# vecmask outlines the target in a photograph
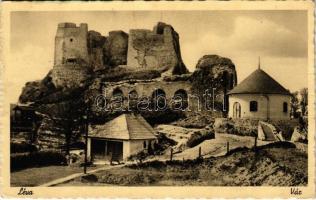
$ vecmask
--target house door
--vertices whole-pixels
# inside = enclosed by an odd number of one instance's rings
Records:
[[[92,139],[91,144],[91,153],[92,159],[100,160],[105,158],[106,154],[105,155],[106,146],[106,142],[107,141],[103,140]]]
[[[111,159],[111,156],[113,161],[119,161],[123,160],[123,142],[115,141],[107,141],[107,152],[106,152],[108,159]]]
[[[241,107],[240,103],[236,102],[233,104],[233,118],[240,118],[241,116]]]

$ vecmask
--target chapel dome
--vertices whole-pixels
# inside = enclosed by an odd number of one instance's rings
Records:
[[[286,89],[269,75],[266,72],[259,68],[252,73],[239,84],[231,90],[228,94],[274,94],[291,95],[289,91]]]

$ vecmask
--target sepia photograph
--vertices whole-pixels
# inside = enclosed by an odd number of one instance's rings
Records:
[[[187,9],[127,9],[106,9],[84,10],[54,9],[14,10],[7,13],[9,19],[7,45],[9,50],[5,55],[5,98],[9,112],[6,116],[9,121],[7,146],[9,151],[2,150],[2,155],[7,153],[9,188],[16,188],[13,194],[22,197],[29,197],[37,192],[35,188],[71,188],[73,195],[78,191],[98,187],[142,187],[160,190],[158,186],[164,188],[197,186],[202,187],[235,187],[260,189],[266,187],[286,188],[286,195],[296,198],[312,193],[303,191],[314,187],[314,129],[314,93],[314,72],[311,51],[311,6],[307,3],[303,9]]]

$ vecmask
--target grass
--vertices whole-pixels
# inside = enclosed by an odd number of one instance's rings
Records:
[[[60,178],[65,177],[72,174],[82,172],[83,170],[84,169],[78,167],[60,166],[48,166],[46,167],[40,167],[30,168],[11,173],[11,186],[16,187],[29,186],[37,186],[54,180]]]

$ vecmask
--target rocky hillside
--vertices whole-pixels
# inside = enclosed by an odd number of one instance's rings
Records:
[[[196,66],[196,69],[191,76],[192,87],[195,93],[203,96],[206,90],[213,91],[213,88],[215,88],[214,93],[216,95],[215,102],[215,110],[222,110],[223,106],[223,98],[226,93],[234,87],[237,83],[237,76],[235,66],[233,62],[228,58],[223,57],[216,55],[205,55],[201,58],[200,58]],[[210,102],[209,104],[212,104],[211,99]]]

